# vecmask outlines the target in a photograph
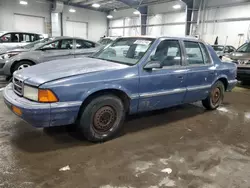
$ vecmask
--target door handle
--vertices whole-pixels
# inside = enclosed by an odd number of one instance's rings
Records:
[[[178,80],[179,79],[183,80],[183,76],[178,76]]]

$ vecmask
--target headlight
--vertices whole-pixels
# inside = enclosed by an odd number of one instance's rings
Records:
[[[14,52],[10,53],[7,53],[0,55],[0,59],[8,59],[14,56],[19,54],[19,52]]]
[[[24,97],[35,101],[38,101],[38,89],[36,88],[25,85],[24,84],[24,89],[23,93]]]
[[[24,87],[23,96],[28,99],[35,101],[42,102],[46,102],[44,103],[49,102],[47,103],[54,102],[58,102],[58,100],[56,96],[51,90],[47,89],[40,89],[33,87],[29,87],[31,86],[24,85]]]

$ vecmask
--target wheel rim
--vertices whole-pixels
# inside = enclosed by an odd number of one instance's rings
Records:
[[[95,130],[102,133],[106,133],[107,132],[111,129],[112,129],[117,118],[115,110],[112,107],[108,106],[103,106],[105,107],[101,107],[99,110],[98,109],[94,115],[93,122],[93,126]]]
[[[30,67],[30,65],[28,64],[23,64],[19,66],[18,69],[19,70],[21,70],[25,68]]]
[[[212,101],[213,105],[217,105],[220,101],[221,95],[221,90],[219,88],[215,88],[212,92]]]

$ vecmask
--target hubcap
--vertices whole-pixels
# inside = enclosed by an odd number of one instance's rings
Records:
[[[19,66],[18,69],[19,70],[29,67],[31,66],[28,64],[23,64]]]
[[[221,97],[221,92],[219,88],[215,88],[212,93],[212,103],[215,105],[218,103]]]
[[[114,109],[112,107],[108,106],[103,106],[105,107],[102,107],[98,110],[97,111],[94,115],[93,124],[94,128],[96,131],[104,133],[110,130],[113,126],[115,122],[116,118],[116,113]]]

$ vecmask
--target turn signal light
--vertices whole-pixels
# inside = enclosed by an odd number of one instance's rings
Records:
[[[12,111],[18,115],[21,116],[22,114],[22,110],[19,108],[15,106],[12,106]]]
[[[38,94],[38,101],[41,102],[58,102],[58,100],[54,93],[50,90],[44,89],[39,89]]]

